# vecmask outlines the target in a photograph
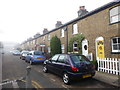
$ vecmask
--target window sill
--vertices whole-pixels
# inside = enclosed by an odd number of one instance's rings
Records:
[[[120,52],[111,52],[111,54],[120,54]]]
[[[109,23],[109,25],[111,25],[115,24],[120,23],[120,21],[112,23]]]

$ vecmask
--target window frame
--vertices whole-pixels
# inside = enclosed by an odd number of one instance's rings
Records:
[[[48,34],[48,41],[50,41],[50,34]]]
[[[73,35],[78,34],[78,27],[77,23],[74,23],[72,26],[72,33]]]
[[[51,53],[51,49],[49,45],[48,49],[48,53]]]
[[[64,29],[61,29],[61,36],[62,38],[65,37],[65,33]]]
[[[62,53],[65,53],[65,47],[63,43],[61,46]]]
[[[119,11],[120,5],[119,5],[114,7],[110,9],[109,10],[109,22],[110,24],[114,24],[120,22],[119,18],[120,16],[120,12],[118,11],[118,13],[112,16],[111,15],[110,11],[118,7],[118,9]],[[114,16],[118,16],[118,21],[112,22],[111,20],[113,19],[110,17],[116,17]]]
[[[120,53],[119,47],[120,48],[118,45],[120,44],[118,41],[118,38],[120,38],[120,37],[113,37],[111,39],[111,53],[116,54]],[[115,44],[113,44],[113,39],[117,39],[116,41],[118,42]],[[112,49],[114,48],[113,45],[117,45],[117,50]]]

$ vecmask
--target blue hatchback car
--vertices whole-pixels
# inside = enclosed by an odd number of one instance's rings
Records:
[[[33,63],[43,62],[47,59],[46,58],[43,54],[43,52],[39,51],[30,51],[28,55],[26,56],[25,60],[26,62],[30,62],[31,66]]]
[[[71,80],[75,79],[79,79],[84,78],[93,77],[95,74],[95,65],[90,62],[88,58],[87,58],[83,55],[67,54],[56,54],[56,55],[51,58],[52,59],[46,60],[44,61],[43,72],[45,72],[46,74],[46,72],[50,71],[59,75],[62,76],[63,82],[66,84],[70,84]]]

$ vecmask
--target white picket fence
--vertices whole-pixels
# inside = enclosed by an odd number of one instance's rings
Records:
[[[120,59],[114,58],[106,58],[102,59],[98,58],[97,60],[98,64],[98,71],[100,71],[113,74],[118,75],[120,75]]]

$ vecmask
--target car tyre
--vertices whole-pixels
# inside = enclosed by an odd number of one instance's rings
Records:
[[[70,79],[68,74],[66,73],[64,73],[63,76],[63,82],[68,85],[69,85],[71,80]]]
[[[44,65],[43,70],[44,73],[47,73],[48,71],[47,67]]]

